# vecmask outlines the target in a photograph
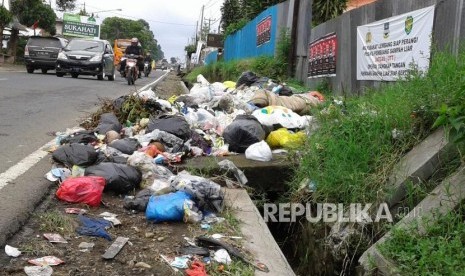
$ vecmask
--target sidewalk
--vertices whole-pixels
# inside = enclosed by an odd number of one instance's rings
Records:
[[[20,71],[22,72],[26,72],[26,70],[25,65],[12,64],[6,63],[0,63],[0,72],[16,72]]]

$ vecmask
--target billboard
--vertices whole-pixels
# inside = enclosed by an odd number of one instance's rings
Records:
[[[223,48],[224,40],[224,36],[220,34],[208,34],[207,37],[207,47]]]
[[[426,8],[417,10],[407,13],[357,27],[357,80],[395,81],[407,75],[413,68],[423,71],[427,71],[429,67],[430,52],[434,15],[434,5]]]
[[[311,78],[321,77],[336,76],[336,70],[337,48],[337,38],[336,33],[330,33],[314,41],[309,44],[308,63],[309,63],[308,70],[308,77]]]
[[[259,22],[258,23],[256,27],[256,43],[257,47],[258,47],[270,41],[271,39],[272,19],[271,15],[265,18]]]
[[[63,16],[63,36],[77,37],[100,38],[100,26],[93,17],[82,16],[75,14],[71,14],[65,13]]]

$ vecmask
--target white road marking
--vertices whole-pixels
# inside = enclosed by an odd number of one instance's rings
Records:
[[[1,81],[9,80],[7,78],[0,78],[0,82]]]
[[[50,154],[42,149],[46,147],[49,147],[55,144],[55,139],[52,140],[31,154],[20,161],[15,165],[11,167],[4,172],[0,174],[0,190],[9,184],[17,178],[26,172],[43,158]],[[140,89],[139,91],[142,91],[153,85],[163,79],[169,72],[167,72],[156,80]]]
[[[36,164],[43,158],[50,154],[41,148],[52,146],[56,143],[55,139],[54,139],[43,146],[31,154],[20,161],[15,165],[11,167],[4,172],[0,174],[0,190],[2,189],[27,171]]]

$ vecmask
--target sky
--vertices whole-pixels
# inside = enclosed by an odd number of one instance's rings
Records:
[[[81,8],[84,2],[88,13],[118,9],[122,9],[122,11],[111,11],[97,13],[101,21],[107,17],[117,16],[133,20],[144,19],[150,24],[151,30],[160,45],[168,60],[172,57],[179,58],[184,62],[185,54],[184,47],[192,42],[192,37],[195,37],[196,23],[200,22],[202,6],[205,6],[204,13],[204,20],[211,19],[212,26],[212,30],[217,31],[221,16],[220,9],[224,0],[113,0],[109,1],[95,0],[77,0],[77,7]],[[52,5],[56,2],[52,0]],[[57,12],[58,16],[62,15]]]

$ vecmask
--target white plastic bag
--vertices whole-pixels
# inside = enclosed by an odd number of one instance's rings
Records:
[[[291,129],[300,128],[304,128],[307,123],[306,119],[304,119],[299,115],[291,110],[287,108],[279,106],[269,106],[264,108],[253,111],[252,115],[256,117],[261,124],[271,127],[278,124],[285,128]]]
[[[251,145],[246,149],[245,154],[246,158],[249,159],[259,161],[267,162],[272,160],[272,153],[271,149],[268,144],[264,141],[259,142]]]

